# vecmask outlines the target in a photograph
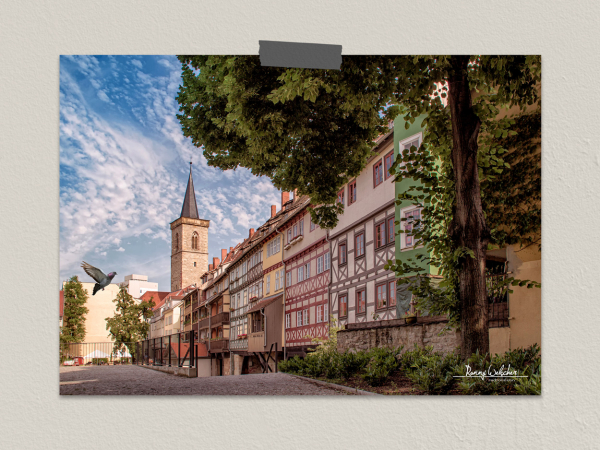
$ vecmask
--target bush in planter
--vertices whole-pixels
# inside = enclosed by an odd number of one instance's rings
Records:
[[[446,394],[452,389],[456,382],[455,376],[460,368],[460,356],[454,353],[451,353],[445,356],[439,353],[423,355],[405,372],[408,378],[422,389],[430,394]]]

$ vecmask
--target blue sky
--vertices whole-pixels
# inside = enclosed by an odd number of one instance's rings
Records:
[[[220,249],[235,245],[248,235],[248,228],[256,228],[269,217],[271,204],[279,205],[280,195],[268,178],[254,176],[246,169],[225,172],[207,166],[201,150],[193,146],[183,135],[176,115],[178,108],[176,97],[180,83],[180,65],[175,56],[62,56],[60,62],[60,281],[77,274],[82,281],[92,281],[80,267],[81,261],[86,261],[106,272],[117,271],[116,282],[122,281],[124,276],[133,273],[148,275],[150,281],[159,282],[159,290],[170,291],[170,234],[169,223],[179,217],[192,158],[194,183],[200,218],[211,220],[209,231],[209,258],[220,257]]]

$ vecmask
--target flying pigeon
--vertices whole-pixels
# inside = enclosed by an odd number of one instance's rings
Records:
[[[97,268],[83,261],[82,266],[85,272],[96,281],[93,291],[94,296],[100,289],[104,290],[105,287],[109,285],[116,274],[116,272],[111,272],[107,275]]]

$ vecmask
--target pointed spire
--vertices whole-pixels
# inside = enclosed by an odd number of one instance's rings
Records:
[[[190,172],[187,187],[180,217],[185,217],[195,219],[199,218],[193,183],[192,174],[192,163],[190,160]]]

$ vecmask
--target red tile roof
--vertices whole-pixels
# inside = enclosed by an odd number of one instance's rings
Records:
[[[155,303],[155,307],[152,309],[155,309],[163,304],[165,299],[169,293],[170,292],[151,291],[147,291],[139,298],[143,301],[149,301],[153,296],[153,302]]]

